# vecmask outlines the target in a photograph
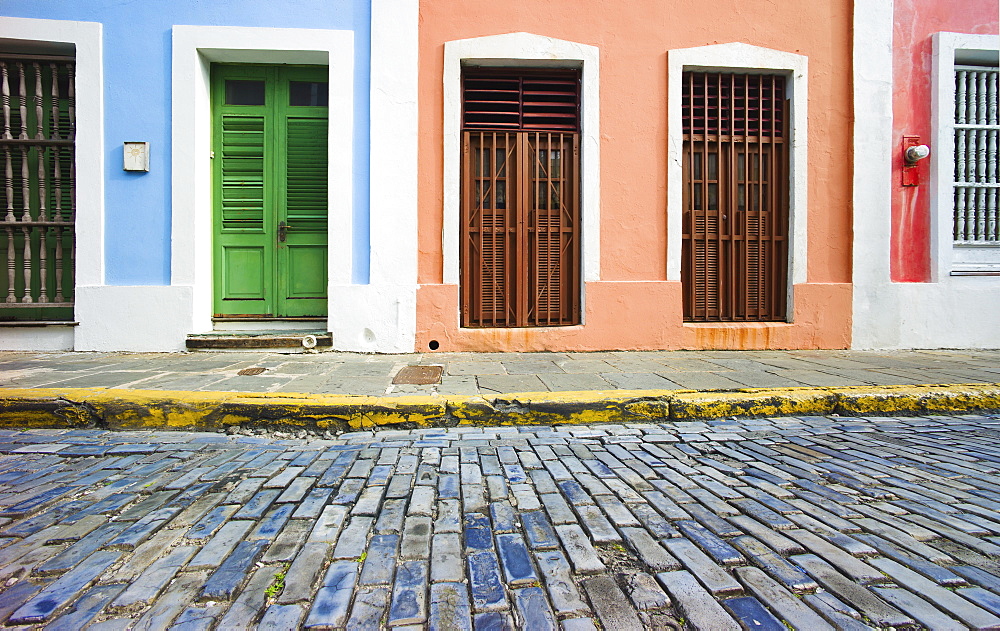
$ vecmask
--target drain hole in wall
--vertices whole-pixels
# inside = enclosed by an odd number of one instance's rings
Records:
[[[433,351],[437,350],[440,346],[438,341],[436,340],[431,340],[428,345],[429,349]]]

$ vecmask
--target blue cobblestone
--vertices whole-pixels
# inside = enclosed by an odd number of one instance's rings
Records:
[[[495,609],[506,609],[507,605],[499,566],[495,554],[489,551],[479,551],[468,554],[467,559],[469,570],[469,579],[474,609],[478,612]]]
[[[753,630],[758,628],[762,631],[786,631],[787,627],[764,607],[762,603],[753,597],[730,598],[722,601],[723,605],[739,620],[744,628]]]
[[[521,519],[525,534],[529,544],[532,549],[540,549],[553,548],[558,546],[558,539],[552,526],[545,515],[544,511],[530,511],[521,513]]]
[[[465,518],[465,528],[464,526],[466,547],[472,550],[488,550],[493,548],[492,528],[488,517],[479,513],[466,513]]]
[[[536,582],[538,579],[533,568],[529,554],[522,538],[517,534],[501,534],[496,536],[499,556],[504,572],[507,583],[512,585]]]
[[[8,622],[14,624],[38,623],[48,620],[54,613],[70,604],[102,573],[120,558],[121,553],[113,551],[102,551],[93,554],[53,583],[48,585],[11,615]]]
[[[346,621],[357,574],[357,563],[352,561],[340,561],[332,564],[325,575],[322,586],[317,593],[310,609],[306,622],[306,627],[314,627],[321,626],[329,628],[343,626]]]
[[[257,559],[263,552],[267,544],[266,539],[240,542],[234,550],[209,578],[202,591],[202,599],[225,600],[230,600],[245,582]]]
[[[426,593],[428,578],[428,570],[427,563],[423,561],[409,561],[403,563],[397,568],[390,607],[388,615],[388,625],[393,626],[408,624],[419,624],[425,622],[427,615]]]
[[[233,517],[236,519],[258,519],[264,514],[281,492],[278,490],[270,489],[259,492],[236,513]]]
[[[499,612],[487,612],[478,614],[474,616],[473,628],[477,631],[514,631],[513,623],[508,614]]]

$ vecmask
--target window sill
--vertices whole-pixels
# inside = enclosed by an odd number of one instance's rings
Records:
[[[786,321],[731,321],[709,322],[689,322],[683,322],[683,327],[700,328],[733,328],[735,327],[746,328],[790,327],[794,323]]]
[[[5,327],[71,327],[78,326],[80,322],[72,321],[0,321],[0,328]]]

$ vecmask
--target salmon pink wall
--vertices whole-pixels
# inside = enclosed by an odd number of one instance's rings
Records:
[[[613,349],[636,350],[679,349],[731,349],[754,350],[802,348],[847,348],[850,343],[850,320],[843,317],[850,312],[852,296],[850,283],[812,283],[795,286],[802,298],[796,301],[794,323],[748,323],[686,324],[682,322],[680,309],[664,309],[663,305],[680,304],[682,287],[678,282],[598,282],[586,284],[587,302],[585,325],[568,327],[468,329],[456,327],[453,322],[458,309],[458,291],[451,285],[423,285],[418,291],[418,302],[423,308],[418,314],[417,350],[423,352],[432,346],[441,351],[471,350],[480,351],[592,351]]]
[[[830,0],[808,3],[776,3],[764,0],[672,1],[652,0],[612,3],[599,0],[511,0],[501,3],[478,0],[422,0],[420,5],[419,278],[417,317],[417,350],[425,350],[430,339],[438,340],[441,350],[550,349],[741,347],[844,347],[850,343],[851,217],[851,39],[852,1]],[[600,48],[600,281],[585,286],[584,326],[525,331],[478,331],[458,328],[457,287],[443,284],[443,71],[445,42],[522,31]],[[777,333],[713,337],[682,323],[680,283],[667,281],[667,50],[736,42],[805,55],[809,63],[808,283],[795,286],[794,323],[734,326]],[[828,311],[821,317],[807,317],[822,305]]]
[[[998,28],[998,12],[996,0],[964,0],[958,4],[937,0],[894,0],[893,61],[893,142],[892,205],[891,277],[894,282],[926,282],[931,280],[930,242],[930,215],[929,160],[919,165],[921,185],[905,188],[901,184],[902,155],[901,144],[903,135],[919,135],[924,144],[932,141],[931,106],[932,34],[941,31],[980,34],[996,33]]]

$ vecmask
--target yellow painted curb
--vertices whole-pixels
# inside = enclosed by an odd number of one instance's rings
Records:
[[[1000,384],[941,385],[819,388],[744,389],[726,392],[681,390],[628,390],[512,393],[494,397],[437,395],[375,396],[284,393],[243,393],[140,390],[90,388],[0,389],[0,428],[73,427],[101,427],[111,429],[158,429],[221,430],[232,425],[242,425],[344,431],[378,427],[424,427],[470,425],[529,425],[652,422],[739,417],[841,415],[934,414],[1000,410]]]
[[[875,389],[857,387],[840,389],[839,398],[840,413],[856,415],[874,415],[896,413],[930,414],[980,410],[1000,410],[1000,384],[957,384],[947,385],[888,386]]]
[[[899,414],[904,415],[958,413],[1000,409],[1000,384],[954,384],[950,385],[868,386],[808,388],[742,389],[738,391],[678,393],[670,403],[671,420],[689,420],[709,418],[826,415],[832,414],[861,416]]]
[[[0,426],[101,426],[119,429],[223,429],[229,425],[266,424],[295,428],[350,429],[406,423],[412,426],[432,426],[444,418],[446,407],[444,398],[433,396],[382,397],[283,393],[245,393],[137,390],[93,388],[56,388],[52,389],[0,389]]]
[[[671,390],[610,390],[605,391],[535,392],[500,394],[488,399],[484,397],[449,398],[449,415],[462,425],[534,425],[645,422],[661,422],[669,418],[669,398],[679,391]]]
[[[671,403],[672,418],[676,420],[687,420],[741,416],[762,417],[796,415],[826,415],[835,413],[837,401],[837,394],[829,389],[819,388],[782,388],[778,389],[750,389],[722,392],[699,392],[678,394]]]

